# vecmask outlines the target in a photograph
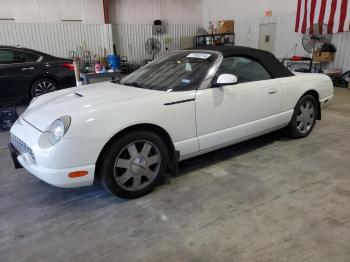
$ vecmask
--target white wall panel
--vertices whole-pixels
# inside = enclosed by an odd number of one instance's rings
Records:
[[[237,20],[235,21],[236,45],[248,46],[249,47],[258,48],[259,44],[259,30],[260,24],[269,23],[276,23],[277,27],[275,49],[274,53],[277,58],[282,59],[288,55],[288,57],[295,55],[304,56],[308,56],[302,45],[302,34],[296,33],[294,32],[295,18],[295,13],[276,16],[259,18]],[[344,33],[334,34],[332,42],[337,48],[338,52],[336,53],[335,60],[331,65],[331,68],[343,69],[343,71],[350,70],[350,32],[346,32]]]
[[[67,57],[69,51],[83,45],[94,54],[101,55],[103,54],[103,47],[111,51],[112,35],[111,25],[91,24],[28,24],[6,23],[0,23],[0,45],[17,45],[34,49],[48,53],[56,56]]]
[[[334,35],[332,40],[333,44],[337,47],[337,52],[335,58],[335,60],[332,65],[333,68],[343,68],[343,71],[349,71],[350,69],[350,32],[347,32],[343,33],[338,33]]]
[[[111,53],[113,41],[117,47],[118,54],[127,56],[130,62],[139,63],[151,57],[145,50],[145,43],[148,38],[152,37],[152,29],[151,25],[114,25],[92,24],[31,24],[9,23],[0,23],[0,45],[18,45],[28,47],[58,56],[67,56],[68,51],[86,43],[86,48],[92,51],[93,54],[102,55],[105,47]],[[235,23],[236,39],[236,45],[248,46],[257,48],[259,44],[259,27],[261,23],[276,23],[277,27],[275,48],[275,55],[279,58],[284,58],[291,49],[292,51],[288,56],[297,55],[306,55],[301,43],[302,35],[294,32],[294,15],[290,14],[267,18],[237,20]],[[338,50],[334,61],[330,68],[341,68],[344,70],[350,70],[350,32],[333,34],[333,42]],[[165,53],[165,47],[164,38],[171,38],[172,41],[169,46],[169,51],[180,49],[180,38],[183,36],[194,36],[197,30],[197,25],[169,25],[167,35],[155,37],[161,41],[162,49],[161,54]],[[292,50],[295,43],[297,45],[296,49]]]
[[[294,16],[290,15],[280,15],[282,16],[266,17],[263,18],[245,19],[235,21],[236,45],[241,45],[256,48],[258,48],[259,44],[259,36],[260,24],[276,23],[277,27],[276,32],[275,55],[279,58],[283,58],[287,55],[289,51],[293,50],[289,55],[306,55],[306,54],[302,46],[301,39],[302,35],[294,32]],[[296,46],[296,48],[292,47]]]
[[[180,49],[180,38],[184,36],[194,36],[197,30],[197,25],[168,25],[167,34],[160,36],[152,36],[152,25],[123,25],[113,25],[114,38],[114,42],[116,45],[118,54],[122,56],[127,56],[129,61],[135,63],[142,63],[146,59],[150,59],[153,57],[147,53],[145,49],[145,44],[148,38],[154,37],[160,40],[162,48],[160,55],[166,52],[165,48],[165,44],[164,40],[167,38],[171,38],[171,42],[169,45],[169,51],[174,51]]]
[[[266,10],[271,10],[273,13],[273,15],[279,15],[287,13],[295,12],[297,8],[297,0],[248,0],[244,1],[240,0],[203,0],[203,23],[205,27],[208,27],[209,21],[230,20],[239,20],[244,19],[255,18],[264,16]]]
[[[64,20],[82,20],[82,23],[90,24],[97,23],[104,24],[103,1],[101,0],[0,0],[0,19],[13,18],[15,23],[60,23]]]
[[[45,52],[56,56],[67,57],[70,50],[76,50],[79,46],[83,45],[94,54],[101,56],[103,53],[103,48],[107,48],[108,53],[112,53],[112,44],[116,43],[118,55],[127,56],[130,62],[137,63],[141,63],[146,59],[152,58],[145,50],[145,44],[148,38],[152,37],[152,25],[115,25],[93,24],[28,24],[6,23],[0,23],[0,45],[17,45],[30,48]],[[160,54],[166,53],[164,40],[170,37],[169,51],[180,50],[180,38],[183,36],[194,36],[197,29],[197,25],[168,25],[167,34],[160,36],[155,36],[160,40],[162,48]]]
[[[244,20],[239,20],[235,21],[235,39],[236,45],[249,47],[256,48],[258,47],[259,35],[259,29],[260,19],[242,19]]]
[[[118,24],[150,24],[157,19],[163,20],[169,24],[181,24],[185,25],[187,24],[202,25],[202,19],[203,7],[202,0],[114,0],[110,2],[110,15],[111,23]]]

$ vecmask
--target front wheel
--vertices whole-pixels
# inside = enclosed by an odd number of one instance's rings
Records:
[[[306,95],[301,98],[298,102],[294,110],[294,113],[291,121],[287,129],[291,137],[296,138],[300,138],[308,136],[312,131],[316,122],[317,117],[318,113],[318,109],[316,101],[314,97],[310,95]]]
[[[108,147],[104,154],[101,167],[102,183],[106,189],[115,195],[124,198],[135,198],[140,197],[149,193],[161,182],[168,163],[168,155],[166,146],[160,137],[155,133],[148,131],[137,131],[125,135],[119,138]]]

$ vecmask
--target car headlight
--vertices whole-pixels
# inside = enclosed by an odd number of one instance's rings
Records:
[[[57,144],[62,138],[68,130],[69,127],[71,122],[71,117],[67,116],[64,116],[54,121],[48,131],[49,133],[49,134],[50,143],[53,145]]]

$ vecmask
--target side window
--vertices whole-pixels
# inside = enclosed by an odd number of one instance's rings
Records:
[[[245,57],[241,57],[235,56],[237,57],[228,57],[224,58],[222,63],[219,69],[219,74],[226,73],[233,74],[237,76],[240,83],[271,79],[270,75],[264,67],[259,63],[251,59]]]
[[[5,64],[12,63],[12,62],[14,59],[13,53],[9,50],[0,50],[0,64]]]
[[[38,61],[40,57],[39,55],[33,53],[27,52],[25,53],[26,57],[26,62],[38,62]]]
[[[24,53],[19,51],[7,49],[1,49],[0,52],[0,64],[7,64],[18,63],[22,63],[26,61]]]

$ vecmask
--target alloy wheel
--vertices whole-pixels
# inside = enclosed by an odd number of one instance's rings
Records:
[[[129,191],[135,191],[140,190],[144,188],[152,182],[155,178],[159,170],[161,163],[161,155],[157,146],[152,143],[148,141],[136,141],[124,147],[120,152],[115,161],[114,168],[114,176],[115,180],[120,187]]]
[[[314,123],[316,115],[315,114],[315,108],[313,103],[309,101],[307,101],[300,106],[296,120],[297,123],[296,123],[298,131],[301,133],[307,133],[312,127]]]
[[[36,97],[47,93],[52,92],[56,90],[56,86],[53,83],[45,81],[41,81],[43,82],[39,82],[35,87],[33,91],[34,91],[34,96]]]

